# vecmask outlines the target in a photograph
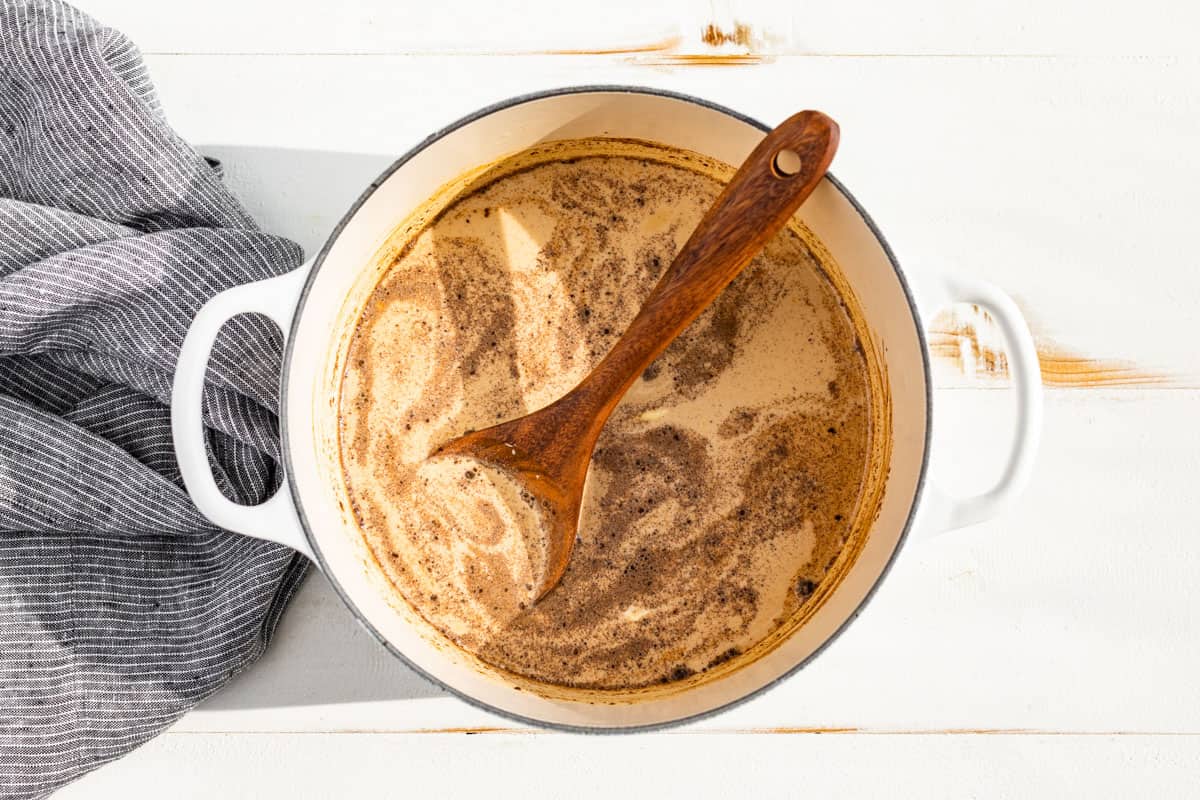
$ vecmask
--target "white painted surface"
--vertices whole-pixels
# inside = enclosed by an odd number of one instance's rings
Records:
[[[686,50],[700,50],[700,29],[711,22],[731,31],[736,20],[748,23],[770,52],[797,54],[1062,55],[1193,55],[1199,11],[1191,4],[1169,0],[1145,0],[1139,3],[1079,0],[911,0],[895,3],[849,0],[837,2],[754,0],[606,0],[602,3],[535,0],[495,3],[455,0],[433,3],[398,3],[391,0],[345,0],[334,5],[286,0],[215,0],[182,6],[153,4],[132,0],[90,0],[80,6],[130,34],[147,53],[518,53],[579,50],[639,50],[677,36]]]
[[[105,769],[57,796],[62,798],[165,797],[186,800],[241,797],[279,797],[291,800],[384,797],[412,798],[527,797],[617,798],[870,797],[921,800],[932,798],[1127,797],[1186,798],[1200,768],[1196,737],[1112,736],[766,735],[762,736],[655,734],[629,739],[514,734],[450,735],[289,735],[265,737],[164,736],[131,756],[120,767]],[[467,779],[477,795],[462,793]]]
[[[469,786],[500,796],[529,795],[529,779],[560,781],[581,796],[664,794],[690,784],[698,795],[795,794],[870,796],[1190,795],[1200,771],[1200,611],[1197,607],[1200,359],[1193,344],[1200,279],[1193,243],[1200,200],[1200,58],[1194,55],[1198,12],[1181,0],[1137,4],[1057,2],[749,3],[580,4],[534,0],[522,11],[505,4],[215,0],[187,7],[133,0],[80,0],[80,6],[132,35],[144,51],[170,119],[185,137],[224,160],[230,182],[266,228],[316,248],[353,197],[393,158],[439,127],[487,103],[542,88],[581,83],[637,83],[701,95],[772,123],[803,106],[822,108],[841,121],[845,137],[835,171],[873,214],[906,266],[952,267],[993,282],[1017,296],[1038,334],[1093,360],[1126,359],[1170,379],[1125,389],[1050,389],[1042,454],[1026,502],[1004,519],[909,547],[862,618],[801,675],[734,711],[675,733],[600,739],[552,734],[417,734],[414,730],[510,725],[445,695],[400,665],[359,629],[319,575],[306,582],[265,659],[157,741],[62,792],[61,797],[207,797],[458,796]],[[940,436],[949,446],[935,473],[963,490],[986,485],[1011,426],[1009,393],[941,364]],[[728,28],[737,18],[770,35],[771,62],[745,67],[662,66],[660,54],[514,55],[536,51],[629,49],[678,36],[675,52],[704,53],[698,30],[709,19]],[[780,728],[856,728],[838,735],[737,733]],[[1032,730],[1038,735],[951,731]]]

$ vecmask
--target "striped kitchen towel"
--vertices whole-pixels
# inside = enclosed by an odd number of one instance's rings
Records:
[[[202,517],[187,498],[173,454],[168,406],[175,359],[190,320],[204,301],[226,287],[287,272],[302,260],[297,245],[262,232],[222,184],[217,170],[169,128],[140,56],[128,40],[65,4],[48,0],[0,0],[0,798],[36,798],[147,741],[261,655],[307,561],[284,547],[223,532]],[[261,501],[279,481],[276,409],[281,336],[260,318],[244,317],[227,326],[213,354],[205,397],[212,468],[225,492],[243,502]]]

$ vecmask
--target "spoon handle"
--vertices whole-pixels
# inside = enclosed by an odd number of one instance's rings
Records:
[[[628,329],[575,393],[590,395],[595,403],[594,433],[598,434],[610,412],[634,380],[724,289],[783,226],[818,185],[835,155],[840,129],[832,119],[818,111],[804,111],[794,115],[767,134],[742,165],[703,218],[652,291]]]

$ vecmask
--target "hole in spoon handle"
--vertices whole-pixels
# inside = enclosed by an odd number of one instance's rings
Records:
[[[777,152],[772,162],[772,170],[776,177],[783,179],[794,176],[802,170],[804,165],[802,158],[797,152],[789,148],[785,148]]]

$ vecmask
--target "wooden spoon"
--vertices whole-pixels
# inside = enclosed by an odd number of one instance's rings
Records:
[[[634,381],[721,292],[784,225],[820,182],[834,156],[840,135],[836,122],[818,111],[802,111],[772,130],[746,159],[651,292],[635,319],[610,351],[582,382],[556,402],[532,414],[464,435],[441,446],[434,455],[459,455],[491,464],[510,474],[536,498],[545,517],[549,551],[538,600],[555,587],[565,572],[575,540],[584,484],[594,446],[611,412]]]

